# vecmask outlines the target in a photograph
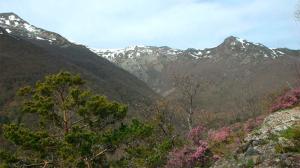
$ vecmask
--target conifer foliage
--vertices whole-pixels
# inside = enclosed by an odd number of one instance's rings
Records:
[[[121,104],[115,102],[111,102],[104,97],[93,93],[84,88],[84,82],[79,76],[66,72],[60,72],[60,73],[48,76],[33,87],[25,87],[19,90],[19,94],[22,98],[22,102],[21,111],[25,114],[35,117],[37,122],[28,124],[22,123],[11,123],[3,126],[3,136],[12,143],[13,147],[9,150],[0,150],[0,167],[75,167],[105,167],[109,164],[106,157],[107,153],[111,154],[115,152],[118,147],[128,142],[141,137],[147,137],[151,132],[151,127],[136,120],[126,125],[122,123],[127,111],[127,107]]]

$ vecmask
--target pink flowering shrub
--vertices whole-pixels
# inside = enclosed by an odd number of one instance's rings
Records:
[[[182,168],[186,167],[188,168],[193,166],[192,158],[191,156],[193,152],[194,151],[190,148],[185,146],[181,149],[176,149],[169,153],[169,158],[167,163],[166,168]]]
[[[214,155],[212,159],[214,160],[212,161],[218,161],[221,157],[218,155]]]
[[[196,127],[192,129],[191,129],[187,136],[187,138],[193,142],[194,144],[198,145],[199,141],[204,138],[206,131],[207,133],[207,128],[202,125],[200,125]]]
[[[199,146],[194,147],[190,146],[188,147],[186,146],[181,149],[176,149],[169,154],[169,159],[167,163],[166,168],[191,168],[196,166],[200,166],[209,165],[213,159],[219,159],[216,157],[214,158],[211,152],[209,151],[208,144],[206,141],[200,141],[199,144]]]
[[[188,133],[187,137],[192,143],[192,144],[188,146],[184,146],[184,147],[180,149],[176,149],[169,153],[169,158],[167,163],[166,168],[191,168],[197,166],[204,166],[208,165],[218,157],[214,158],[210,150],[207,142],[205,139],[206,130],[208,130],[203,126],[201,125],[194,128]]]
[[[299,104],[300,100],[300,88],[296,88],[289,91],[283,95],[278,98],[277,101],[273,104],[271,108],[271,112],[275,112],[276,111],[285,109],[290,108],[298,104]]]
[[[208,143],[205,141],[201,140],[197,143],[199,143],[199,147],[198,145],[197,148],[195,151],[192,155],[192,157],[191,155],[192,160],[197,161],[195,160],[203,159],[203,157],[205,154],[205,153],[208,149]]]
[[[220,129],[209,133],[209,139],[213,141],[213,142],[217,142],[217,143],[226,141],[229,138],[231,131],[229,127],[222,127],[224,128],[220,128]]]
[[[252,130],[256,128],[260,125],[261,125],[264,119],[263,117],[258,117],[256,118],[247,120],[244,124],[243,128],[246,133],[248,133],[252,131]]]
[[[169,153],[168,161],[165,167],[168,168],[181,168],[204,167],[208,167],[216,161],[222,157],[231,156],[233,151],[242,143],[245,135],[260,125],[263,121],[263,116],[261,116],[256,118],[247,120],[246,122],[237,123],[232,125],[208,132],[208,129],[202,125],[200,125],[190,130],[190,131],[187,135],[187,139],[192,142],[182,148],[176,149]]]

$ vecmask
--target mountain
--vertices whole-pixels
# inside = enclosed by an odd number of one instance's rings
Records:
[[[271,49],[261,44],[251,42],[232,36],[225,39],[223,43],[214,48],[200,49],[189,48],[185,50],[178,49],[174,49],[165,46],[161,47],[147,46],[135,46],[122,49],[91,49],[98,55],[109,60],[120,67],[128,71],[145,82],[160,95],[173,99],[180,99],[181,95],[179,95],[174,87],[174,76],[191,75],[201,84],[202,90],[198,95],[196,103],[202,111],[233,113],[238,117],[249,115],[258,114],[264,111],[272,100],[272,95],[279,94],[282,90],[290,88],[299,83],[299,65],[300,51],[283,48]]]
[[[150,104],[159,96],[155,93],[143,82],[126,71],[118,67],[105,59],[101,58],[84,46],[75,44],[58,34],[34,26],[25,21],[13,13],[2,13],[0,16],[0,107],[6,106],[12,102],[16,89],[22,86],[35,83],[38,80],[42,79],[45,75],[65,70],[81,74],[83,78],[87,81],[88,86],[96,91],[105,95],[111,99],[123,102],[129,104],[131,108],[138,104]]]
[[[22,37],[28,39],[32,39],[42,41],[46,41],[50,43],[50,44],[61,45],[61,47],[66,47],[72,44],[67,40],[67,39],[56,33],[52,32],[39,28],[36,27],[27,22],[15,14],[13,13],[1,13],[0,16],[0,27],[4,29],[5,29],[6,32],[15,36]]]
[[[107,59],[133,74],[147,83],[159,93],[164,92],[161,88],[163,84],[160,80],[156,80],[157,75],[161,74],[170,64],[173,64],[179,61],[199,63],[204,62],[216,63],[226,60],[230,62],[231,57],[234,59],[240,59],[241,64],[255,64],[259,61],[265,61],[277,58],[291,53],[293,51],[289,50],[287,54],[285,49],[270,49],[263,45],[253,43],[231,36],[226,39],[222,44],[215,48],[205,49],[203,50],[190,48],[185,50],[173,49],[168,47],[140,46],[134,46],[123,49],[91,49],[98,55]]]

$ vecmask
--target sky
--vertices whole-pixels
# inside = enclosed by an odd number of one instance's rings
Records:
[[[0,12],[14,12],[25,20],[34,25],[60,34],[68,39],[88,46],[94,48],[122,48],[134,45],[169,46],[173,48],[185,49],[188,48],[196,48],[200,49],[214,47],[221,43],[227,37],[233,35],[249,41],[261,43],[272,48],[278,48],[285,47],[295,49],[300,49],[300,22],[295,17],[295,10],[300,7],[298,0],[0,0]]]

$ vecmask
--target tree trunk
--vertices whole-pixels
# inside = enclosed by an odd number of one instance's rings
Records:
[[[83,159],[85,160],[85,165],[86,163],[87,168],[91,168],[91,164],[88,158],[85,158],[87,159]]]
[[[69,128],[68,119],[67,111],[62,112],[64,113],[64,133],[67,134],[69,132]]]
[[[193,98],[191,95],[190,100],[190,102],[188,114],[187,120],[188,124],[189,130],[191,130],[193,126],[192,123],[193,125],[192,121],[193,113],[193,107],[192,109],[193,105]]]

